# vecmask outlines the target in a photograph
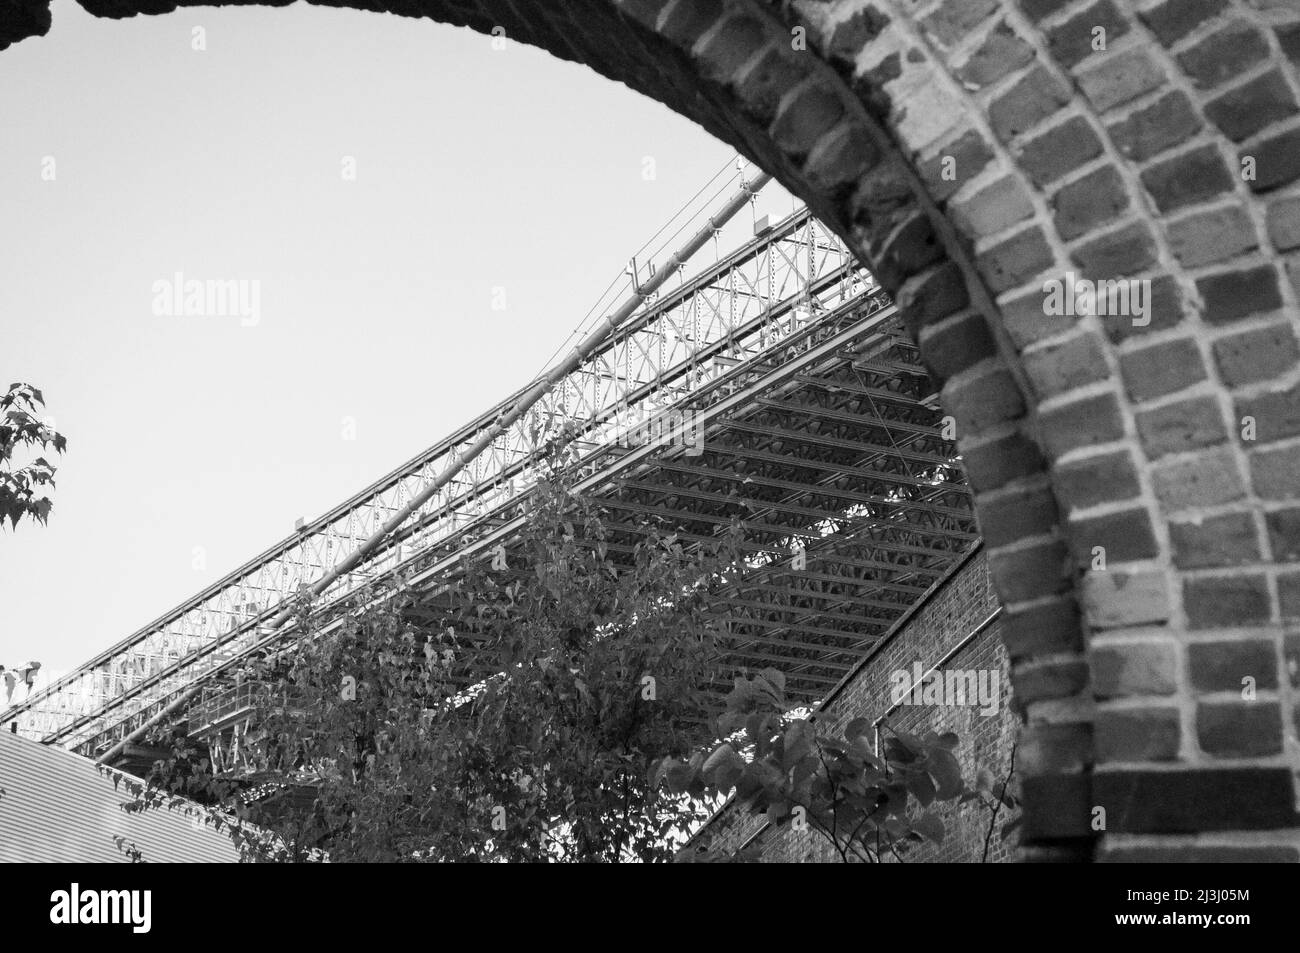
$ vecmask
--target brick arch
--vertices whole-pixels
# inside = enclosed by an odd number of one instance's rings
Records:
[[[763,165],[849,243],[895,297],[953,416],[1004,614],[1016,698],[1028,721],[1020,734],[1029,859],[1297,858],[1296,731],[1300,616],[1300,252],[1300,11],[1284,0],[579,0],[535,5],[495,0],[338,0],[330,4],[430,18],[539,46],[658,99]],[[1150,320],[1047,312],[1044,281],[1076,277],[1149,281]],[[45,2],[1,0],[0,47],[50,28]],[[175,10],[171,0],[80,0],[94,15],[121,17]]]

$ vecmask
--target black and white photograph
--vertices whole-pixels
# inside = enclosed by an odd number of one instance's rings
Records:
[[[1300,853],[1300,0],[272,0],[211,5],[163,0],[0,0],[0,862],[32,865],[32,889],[5,902],[7,920],[87,937],[192,931],[199,896],[319,885],[267,865],[890,864],[859,882],[878,896],[1039,897],[1089,890],[1083,931],[1246,938],[1271,920],[1264,903]],[[381,880],[339,872],[362,898],[417,880],[394,870]]]

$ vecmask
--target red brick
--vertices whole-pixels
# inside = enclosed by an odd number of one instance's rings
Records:
[[[1254,679],[1254,688],[1272,690],[1278,687],[1276,647],[1270,639],[1193,643],[1188,646],[1188,669],[1193,688],[1200,692],[1240,692],[1244,690],[1243,679],[1248,678]]]
[[[1273,71],[1224,93],[1204,106],[1204,115],[1234,141],[1241,141],[1274,123],[1292,117],[1300,108],[1288,84],[1280,71]]]
[[[1041,288],[1034,288],[1026,294],[1007,299],[999,303],[1003,326],[1018,349],[1022,349],[1041,339],[1068,331],[1081,320],[1078,315],[1050,314],[1045,313],[1046,295]]]
[[[1109,372],[1100,338],[1093,332],[1088,331],[1054,343],[1026,350],[1022,356],[1022,365],[1036,395],[1041,399],[1108,378]]]
[[[1107,131],[1117,149],[1127,158],[1136,162],[1144,161],[1187,140],[1201,128],[1202,124],[1186,95],[1180,91],[1172,91],[1152,104],[1135,111],[1125,118],[1107,127]]]
[[[1034,67],[1010,89],[994,100],[989,108],[989,119],[996,136],[1004,142],[1008,141],[1034,127],[1053,114],[1070,99],[1071,90],[1039,65]]]
[[[1124,500],[1138,496],[1141,490],[1129,450],[1117,451],[1076,460],[1057,466],[1053,471],[1053,481],[1061,506],[1067,510],[1094,506],[1100,503]]]
[[[976,311],[969,311],[924,327],[920,336],[921,355],[932,376],[940,384],[949,377],[997,353],[996,345],[990,333],[984,316]]]
[[[1175,565],[1181,569],[1212,568],[1233,566],[1258,561],[1260,557],[1257,528],[1249,513],[1231,513],[1207,518],[1199,522],[1169,523],[1169,530]]]
[[[1034,60],[1035,53],[1032,47],[1017,35],[1006,22],[1002,20],[986,36],[984,42],[953,70],[955,77],[968,88],[978,89],[989,85]]]
[[[1250,454],[1251,481],[1256,493],[1261,499],[1272,501],[1300,499],[1300,445],[1260,451]]]
[[[1204,89],[1212,88],[1246,71],[1269,56],[1268,45],[1262,34],[1248,23],[1237,20],[1212,33],[1178,56],[1177,61],[1197,87]]]
[[[1054,222],[1057,232],[1066,240],[1073,239],[1115,218],[1130,205],[1123,181],[1114,167],[1107,165],[1099,168],[1060,189],[1050,200],[1054,213]]]
[[[736,82],[736,91],[743,113],[749,118],[765,126],[771,122],[776,115],[782,97],[809,75],[812,65],[806,56],[786,54],[774,50],[766,54]]]
[[[1225,830],[1274,830],[1293,827],[1295,810],[1290,768],[1256,766],[1229,769],[1143,770],[1125,769],[1098,771],[1093,775],[1091,792],[1096,804],[1106,809],[1108,833],[1195,833]]]
[[[1071,597],[1067,596],[1020,609],[1004,611],[1002,637],[1011,658],[1016,659],[1038,655],[1077,652],[1083,648],[1081,621],[1077,605]]]
[[[911,278],[905,283],[896,296],[896,303],[903,316],[905,325],[914,338],[919,337],[919,330],[926,325],[942,319],[966,307],[970,303],[964,280],[959,268],[953,262],[946,262]]]
[[[1300,509],[1294,508],[1267,512],[1265,519],[1273,560],[1292,562],[1300,560]]]
[[[1277,251],[1287,251],[1300,247],[1300,197],[1286,197],[1270,202],[1267,211],[1267,227],[1270,240]]]
[[[1205,304],[1205,319],[1212,323],[1221,324],[1251,315],[1280,308],[1282,304],[1276,269],[1271,265],[1264,265],[1242,270],[1225,272],[1207,276],[1197,281],[1197,288]]]
[[[943,258],[945,253],[935,233],[928,217],[922,212],[916,211],[905,215],[901,224],[897,224],[893,231],[881,237],[878,244],[869,247],[871,258],[872,272],[883,286],[898,288],[911,276]]]
[[[1179,712],[1177,708],[1139,708],[1135,709],[1103,709],[1097,713],[1094,732],[1097,758],[1098,762],[1167,761],[1177,759],[1181,735]]]
[[[1113,342],[1120,342],[1129,338],[1175,327],[1185,319],[1183,295],[1174,276],[1161,275],[1150,279],[1150,323],[1144,326],[1134,325],[1129,316],[1107,316],[1102,318],[1107,335]]]
[[[1104,113],[1162,85],[1167,79],[1160,66],[1143,46],[1134,47],[1095,63],[1077,73],[1077,80],[1080,87],[1097,112]]]
[[[1165,0],[1165,2],[1139,14],[1163,45],[1172,46],[1207,20],[1222,12],[1227,6],[1226,0]]]
[[[1187,451],[1224,442],[1228,438],[1217,401],[1209,396],[1189,399],[1171,405],[1140,412],[1136,416],[1137,427],[1143,447],[1149,459],[1156,459],[1167,454]]]
[[[1273,442],[1300,434],[1300,385],[1293,385],[1286,390],[1266,393],[1249,398],[1238,399],[1236,403],[1236,417],[1238,421],[1247,416],[1253,417],[1256,423],[1256,440],[1261,444]]]
[[[1105,515],[1070,520],[1068,524],[1071,549],[1079,565],[1090,565],[1093,558],[1093,548],[1100,546],[1105,550],[1106,564],[1134,561],[1155,557],[1160,551],[1154,536],[1149,515],[1144,508],[1135,508]]]
[[[1202,750],[1213,756],[1230,758],[1261,757],[1280,753],[1282,749],[1282,725],[1280,708],[1276,703],[1258,701],[1204,702],[1198,704],[1196,720],[1198,741]]]
[[[1239,154],[1239,160],[1251,158],[1255,167],[1255,176],[1247,182],[1252,191],[1263,192],[1288,184],[1300,177],[1300,129],[1290,129],[1266,138],[1254,146],[1243,149]],[[1237,168],[1242,168],[1240,161]]]
[[[1217,340],[1213,346],[1214,357],[1224,383],[1232,387],[1280,377],[1292,369],[1300,359],[1300,350],[1289,322],[1252,330]]]
[[[1083,659],[1054,660],[1026,661],[1013,665],[1011,679],[1013,694],[1017,705],[1022,708],[1033,702],[1073,697],[1082,694],[1088,687],[1089,672],[1087,664]]]
[[[1166,213],[1228,193],[1233,189],[1234,181],[1232,175],[1215,147],[1206,144],[1160,162],[1142,172],[1141,179],[1161,212]]]
[[[1102,153],[1101,141],[1085,119],[1075,116],[1025,142],[1016,155],[1017,165],[1040,187],[1048,185]]]
[[[1092,726],[1085,723],[1031,723],[1021,730],[1020,736],[1017,768],[1030,778],[1081,772],[1092,763]]]
[[[1110,0],[1102,0],[1046,33],[1050,51],[1056,60],[1066,67],[1071,67],[1093,54],[1093,30],[1098,27],[1104,28],[1107,46],[1128,32],[1129,25]]]
[[[1171,249],[1183,266],[1192,268],[1239,256],[1256,248],[1258,243],[1254,224],[1240,206],[1235,206],[1204,211],[1165,225]]]
[[[833,192],[848,183],[855,181],[879,160],[876,151],[861,125],[854,121],[845,121],[822,137],[813,149],[803,169],[804,175],[818,192]]]
[[[1195,340],[1190,338],[1178,338],[1123,354],[1120,359],[1121,374],[1128,394],[1133,401],[1140,402],[1163,396],[1196,384],[1206,378],[1204,364]]]
[[[1041,472],[1044,464],[1041,454],[1036,444],[1021,433],[1016,432],[1000,438],[972,446],[962,443],[962,463],[969,483],[978,492],[996,489],[1013,480]]]
[[[1093,691],[1100,698],[1115,698],[1146,695],[1165,696],[1174,694],[1178,688],[1177,659],[1174,646],[1168,642],[1145,641],[1116,643],[1093,648],[1090,654]]]
[[[1064,544],[1057,540],[1015,549],[989,550],[988,561],[998,594],[1004,603],[1026,601],[1061,593],[1069,588],[1069,561]]]
[[[940,149],[937,155],[920,165],[918,172],[928,192],[936,202],[944,201],[968,181],[984,169],[994,154],[978,132],[970,130]],[[951,166],[953,179],[944,178],[945,169]],[[944,161],[949,158],[954,160],[949,164]]]
[[[1086,242],[1072,251],[1071,258],[1078,266],[1082,276],[1094,280],[1099,280],[1131,275],[1145,270],[1155,264],[1157,253],[1154,239],[1149,227],[1143,221],[1135,221],[1119,229]]]
[[[844,114],[844,103],[838,96],[814,82],[809,82],[795,92],[783,99],[769,131],[775,144],[788,155],[799,160],[806,158],[814,144],[837,124]]]
[[[1267,581],[1261,574],[1186,579],[1182,582],[1184,608],[1191,629],[1207,629],[1268,623],[1270,614]]]
[[[1083,578],[1083,602],[1088,623],[1094,628],[1101,629],[1126,628],[1151,624],[1162,624],[1168,620],[1170,609],[1165,578],[1159,571],[1108,570],[1103,572],[1087,572]]]
[[[1007,175],[965,200],[951,204],[950,213],[958,228],[972,238],[988,236],[998,233],[1031,216],[1034,210],[1028,192],[1015,175]]]
[[[1086,398],[1056,407],[1040,414],[1042,435],[1048,455],[1055,460],[1071,450],[1118,440],[1124,436],[1124,425],[1117,398],[1112,392]]]
[[[986,495],[977,496],[976,507],[985,544],[991,548],[1006,545],[1028,537],[1047,534],[1057,527],[1059,520],[1056,500],[1049,486],[1021,488],[1011,493],[1002,493],[991,497]]]
[[[930,33],[944,45],[951,45],[970,34],[976,26],[991,15],[998,7],[996,0],[947,0],[938,9],[921,19],[921,25],[926,32]]]
[[[1245,487],[1230,449],[1224,448],[1187,458],[1160,462],[1151,469],[1155,494],[1166,510],[1176,511],[1197,507],[1218,505],[1242,498],[1245,494]]]
[[[1025,404],[1015,379],[1003,368],[993,372],[968,375],[948,382],[943,389],[944,405],[950,408],[956,420],[959,433],[978,435],[1002,423],[1017,420],[1025,414]]]
[[[990,289],[996,293],[1010,289],[1026,282],[1030,278],[1040,274],[1053,263],[1053,255],[1040,228],[1036,226],[1023,230],[977,255],[977,266]]]

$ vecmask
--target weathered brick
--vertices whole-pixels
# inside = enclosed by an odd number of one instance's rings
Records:
[[[983,42],[962,62],[954,68],[954,75],[969,88],[978,89],[993,83],[1030,62],[1035,56],[1033,48],[1013,31],[1006,21],[1001,21],[986,36]]]
[[[977,495],[976,508],[985,545],[991,547],[1003,546],[1028,537],[1048,534],[1057,526],[1059,519],[1055,497],[1048,485],[1019,489],[1011,493],[1004,493],[993,496]]]
[[[1205,201],[1231,191],[1234,184],[1232,176],[1216,148],[1207,144],[1154,164],[1140,174],[1143,183],[1162,214]]]
[[[991,549],[988,554],[988,563],[997,592],[1004,603],[1027,601],[1064,592],[1070,587],[1069,572],[1070,564],[1065,545],[1059,541],[1049,541],[1015,549]]]
[[[1037,21],[1049,16],[1068,4],[1072,0],[1019,0],[1020,7],[1030,19]]]
[[[1210,323],[1221,324],[1254,314],[1279,309],[1282,303],[1276,269],[1270,264],[1240,270],[1217,273],[1197,280],[1197,288],[1205,304],[1204,317]]]
[[[1089,655],[1091,667],[1093,692],[1100,698],[1118,698],[1134,696],[1165,696],[1174,694],[1178,688],[1177,657],[1174,645],[1167,641],[1144,641],[1107,644],[1094,647]]]
[[[804,175],[812,186],[820,192],[832,193],[855,181],[879,159],[876,151],[861,125],[854,121],[845,121],[823,136],[816,144],[803,168]]]
[[[927,216],[918,210],[904,217],[902,224],[896,224],[894,230],[879,240],[878,244],[870,247],[873,273],[883,286],[896,288],[902,285],[907,278],[938,262],[944,256],[944,251]],[[876,236],[871,235],[868,242],[876,240]]]
[[[789,55],[773,50],[764,55],[735,82],[736,94],[742,110],[747,117],[765,126],[774,119],[783,96],[807,77],[813,65],[807,56]]]
[[[1283,54],[1294,64],[1300,67],[1300,21],[1288,23],[1279,23],[1273,29]]]
[[[817,141],[837,124],[844,115],[844,102],[831,91],[815,83],[807,83],[781,101],[776,118],[769,130],[775,144],[788,155],[799,160],[805,159]]]
[[[1028,349],[1022,354],[1022,365],[1036,395],[1044,398],[1094,382],[1106,379],[1109,373],[1101,340],[1095,332],[1086,331],[1066,339]]]
[[[1300,247],[1300,197],[1285,197],[1271,202],[1267,209],[1267,228],[1270,241],[1278,251],[1287,251]]]
[[[1092,726],[1085,723],[1031,723],[1022,730],[1020,735],[1017,764],[1027,778],[1081,772],[1092,763]]]
[[[968,130],[951,142],[940,148],[935,156],[919,165],[918,172],[928,192],[936,202],[943,202],[969,180],[980,173],[993,157],[992,151],[979,133],[973,130]]]
[[[1046,33],[1050,51],[1056,60],[1068,68],[1073,66],[1093,54],[1094,30],[1099,27],[1105,30],[1105,40],[1107,46],[1128,32],[1129,25],[1110,0],[1102,0]]]
[[[1212,568],[1234,566],[1256,561],[1260,558],[1257,529],[1249,513],[1231,513],[1202,519],[1196,522],[1169,523],[1170,537],[1175,565],[1181,569]]]
[[[1129,206],[1129,199],[1123,181],[1114,166],[1105,165],[1061,188],[1050,199],[1056,229],[1063,239],[1071,240],[1115,218]]]
[[[1039,655],[1076,652],[1082,649],[1081,621],[1077,605],[1070,596],[1022,608],[1005,610],[1002,619],[1002,637],[1010,658],[1015,659]]]
[[[944,405],[950,408],[956,420],[959,433],[978,435],[999,424],[1018,419],[1025,414],[1025,404],[1015,381],[1008,371],[1000,368],[993,372],[967,375],[947,383],[943,389]]]
[[[1293,128],[1266,138],[1254,146],[1242,150],[1239,154],[1239,169],[1248,160],[1253,166],[1253,176],[1246,181],[1252,191],[1263,192],[1286,185],[1300,177],[1300,129]]]
[[[951,45],[970,34],[975,27],[994,12],[998,7],[996,0],[950,0],[941,5],[938,9],[921,19],[921,25],[924,30],[932,35],[944,45]]]
[[[1205,702],[1198,704],[1196,718],[1198,742],[1202,750],[1213,756],[1233,758],[1258,757],[1280,753],[1282,749],[1282,725],[1280,707],[1274,702],[1257,701]]]
[[[1070,89],[1039,65],[1035,67],[1008,90],[993,101],[989,108],[989,119],[995,134],[1001,141],[1006,142],[1034,127],[1053,114],[1070,99]]]
[[[1079,73],[1077,79],[1084,94],[1099,113],[1104,113],[1158,87],[1167,81],[1162,69],[1146,49],[1138,46],[1100,61]]]
[[[1027,776],[1022,780],[1023,806],[1022,822],[1024,842],[1089,836],[1091,829],[1089,824],[1093,802],[1088,776],[1079,773]]]
[[[1204,364],[1195,340],[1191,338],[1180,338],[1166,341],[1121,355],[1120,367],[1126,390],[1132,400],[1140,402],[1163,396],[1193,385],[1207,378]]]
[[[925,326],[920,335],[921,356],[932,375],[939,382],[997,353],[996,345],[988,329],[984,315],[976,311],[968,311]]]
[[[1257,495],[1262,499],[1272,501],[1300,499],[1300,445],[1290,447],[1262,450],[1250,454],[1251,482]]]
[[[725,15],[725,9],[721,0],[701,0],[701,2],[688,4],[677,3],[669,7],[658,23],[657,30],[660,34],[676,43],[689,47]]]
[[[1091,791],[1094,803],[1106,809],[1107,833],[1196,833],[1214,830],[1277,830],[1294,825],[1294,798],[1289,767],[1248,767],[1231,769],[1199,769],[1148,771],[1125,769],[1099,771],[1093,774]]]
[[[1233,387],[1280,377],[1300,362],[1300,352],[1295,335],[1289,322],[1252,330],[1217,340],[1212,347],[1221,378],[1226,384]]]
[[[1194,507],[1212,506],[1234,501],[1245,496],[1245,487],[1231,451],[1225,448],[1187,458],[1157,463],[1152,470],[1154,492],[1166,510],[1175,512]]]
[[[1099,762],[1166,761],[1177,758],[1181,735],[1179,713],[1177,708],[1126,708],[1122,709],[1103,709],[1097,712],[1094,731],[1096,756]]]
[[[1199,212],[1166,225],[1170,248],[1183,266],[1193,268],[1238,256],[1255,249],[1258,243],[1254,224],[1240,206],[1232,206]]]
[[[1053,263],[1053,255],[1040,227],[1034,226],[1023,230],[985,250],[977,256],[977,267],[990,289],[997,293],[1020,285],[1033,276],[1040,274]]]
[[[1080,321],[1079,315],[1049,314],[1046,309],[1046,294],[1042,289],[1036,288],[1027,293],[1014,297],[1009,297],[999,302],[1003,326],[1018,349],[1023,349],[1041,339],[1068,331]]]
[[[747,62],[769,43],[769,34],[761,21],[751,17],[733,17],[718,29],[711,32],[707,40],[696,45],[693,51],[702,76],[717,82],[727,82],[738,77]]]
[[[1089,507],[1105,502],[1119,501],[1139,496],[1141,489],[1129,450],[1120,450],[1071,461],[1053,468],[1053,480],[1060,505],[1067,510]]]
[[[1186,318],[1183,294],[1176,279],[1170,275],[1160,275],[1149,279],[1149,294],[1144,294],[1149,324],[1135,324],[1131,316],[1120,315],[1103,317],[1102,321],[1109,339],[1118,343],[1134,337],[1175,327]]]
[[[1071,258],[1079,268],[1082,276],[1094,280],[1102,280],[1130,275],[1148,269],[1156,262],[1157,252],[1154,238],[1148,225],[1138,220],[1080,245],[1071,252]]]
[[[1289,622],[1300,620],[1300,573],[1284,574],[1280,572],[1277,578],[1280,614],[1283,620]]]
[[[1262,34],[1247,22],[1235,21],[1212,33],[1187,50],[1177,56],[1177,62],[1198,87],[1204,89],[1212,88],[1244,72],[1265,59],[1269,54],[1267,42]]]
[[[1256,426],[1256,440],[1261,444],[1273,442],[1300,434],[1300,385],[1293,385],[1285,390],[1270,392],[1247,398],[1241,398],[1236,401],[1236,417],[1238,421],[1248,416],[1254,419]]]
[[[1272,71],[1224,93],[1203,107],[1205,116],[1234,141],[1241,141],[1274,123],[1293,116],[1300,108],[1287,82],[1279,71]]]
[[[1277,689],[1278,677],[1275,644],[1269,639],[1251,639],[1251,640],[1192,643],[1188,646],[1188,668],[1192,686],[1199,692],[1241,692],[1244,688],[1243,679],[1251,679],[1256,689]]]
[[[1061,660],[1053,659],[1042,661],[1023,661],[1013,665],[1011,676],[1012,691],[1017,703],[1022,707],[1032,702],[1072,697],[1083,693],[1088,686],[1089,674],[1087,663],[1082,659]]]
[[[1291,562],[1300,561],[1300,509],[1293,508],[1268,512],[1265,517],[1266,527],[1268,531],[1272,560]]]
[[[1116,396],[1111,392],[1063,404],[1041,414],[1040,418],[1042,437],[1048,455],[1055,460],[1072,450],[1122,439],[1124,433],[1124,423]]]
[[[1170,609],[1165,579],[1162,573],[1155,571],[1106,570],[1101,572],[1089,572],[1084,575],[1082,583],[1083,603],[1088,624],[1097,629],[1123,628],[1167,622]]]
[[[1139,15],[1164,46],[1172,46],[1207,20],[1222,12],[1227,5],[1227,0],[1167,0],[1153,8],[1143,11]]]
[[[1113,563],[1135,561],[1155,557],[1160,551],[1154,535],[1150,518],[1145,508],[1137,508],[1080,519],[1071,519],[1068,524],[1070,546],[1077,562],[1082,565],[1090,565],[1096,554],[1095,547],[1102,547],[1107,567]]]
[[[1174,404],[1140,412],[1136,416],[1137,429],[1148,458],[1153,460],[1165,455],[1213,445],[1227,441],[1227,433],[1217,401],[1210,396],[1184,400]]]
[[[1256,574],[1208,577],[1183,580],[1183,604],[1191,629],[1205,629],[1268,623],[1270,613],[1267,582],[1264,576]]]
[[[1150,105],[1137,110],[1121,120],[1106,127],[1112,141],[1121,154],[1135,162],[1144,161],[1187,140],[1203,126],[1186,95],[1180,91],[1171,91]]]
[[[963,464],[968,481],[977,492],[996,489],[1015,479],[1039,473],[1043,468],[1042,456],[1036,444],[1021,433],[1015,432],[1004,437],[974,445],[963,442],[961,447]]]
[[[827,60],[843,73],[852,74],[859,53],[873,40],[880,35],[889,22],[888,18],[872,7],[865,7],[837,25],[825,44],[824,53]]]
[[[905,324],[913,337],[919,337],[919,330],[929,323],[939,320],[964,308],[970,303],[964,280],[959,268],[953,262],[947,262],[909,279],[897,293],[896,303],[903,316]]]
[[[1049,184],[1101,154],[1102,148],[1101,141],[1088,122],[1081,117],[1075,116],[1025,142],[1016,155],[1017,163],[1036,185],[1041,187]]]
[[[998,233],[1031,216],[1034,210],[1029,194],[1016,175],[1007,175],[965,200],[951,203],[950,212],[957,227],[971,238],[988,236]]]

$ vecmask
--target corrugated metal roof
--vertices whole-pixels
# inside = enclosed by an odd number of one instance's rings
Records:
[[[177,808],[128,813],[121,808],[132,799],[124,786],[115,787],[111,771],[100,772],[93,761],[63,749],[46,746],[4,731],[0,734],[0,862],[86,862],[131,863],[131,859],[115,839],[120,837],[122,846],[134,844],[144,862],[238,862],[238,852],[229,839],[209,826],[193,827],[191,818]]]

